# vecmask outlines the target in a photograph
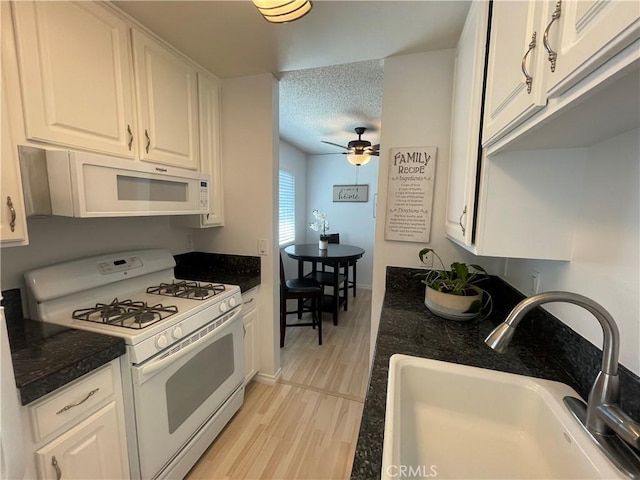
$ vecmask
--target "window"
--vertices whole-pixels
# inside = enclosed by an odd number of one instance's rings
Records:
[[[292,173],[281,170],[279,172],[279,245],[295,242],[295,177]]]

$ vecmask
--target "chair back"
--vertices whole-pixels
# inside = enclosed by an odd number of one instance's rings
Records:
[[[340,242],[340,234],[338,233],[331,233],[327,235],[328,239],[328,243],[333,244],[339,244]]]
[[[281,290],[286,288],[286,279],[285,274],[282,257],[282,253],[280,252],[279,251],[280,259],[280,286]]]

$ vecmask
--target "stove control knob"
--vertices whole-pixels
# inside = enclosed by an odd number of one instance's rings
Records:
[[[162,349],[166,347],[168,342],[167,341],[166,335],[163,333],[156,338],[155,344],[158,349]]]
[[[172,337],[177,340],[178,339],[179,339],[183,336],[183,332],[180,326],[176,326],[173,330],[172,333]]]
[[[225,313],[228,309],[226,302],[222,302],[219,307],[220,312]]]
[[[237,304],[236,299],[233,297],[229,299],[229,306],[232,308],[236,306]]]

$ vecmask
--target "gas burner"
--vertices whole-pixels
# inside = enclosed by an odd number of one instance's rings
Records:
[[[73,319],[113,325],[134,329],[141,329],[153,324],[170,316],[178,312],[177,306],[165,306],[161,304],[150,306],[145,302],[139,301],[133,301],[129,299],[120,301],[116,298],[109,304],[98,303],[93,307],[86,308],[75,310],[72,314]]]
[[[221,284],[205,284],[197,282],[183,281],[178,281],[171,283],[162,283],[159,285],[147,288],[147,293],[158,295],[178,297],[199,300],[205,300],[225,291],[225,286]]]

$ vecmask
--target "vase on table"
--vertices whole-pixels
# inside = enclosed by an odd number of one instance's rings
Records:
[[[327,250],[328,246],[328,237],[324,235],[321,235],[319,241],[319,249],[322,250]]]

